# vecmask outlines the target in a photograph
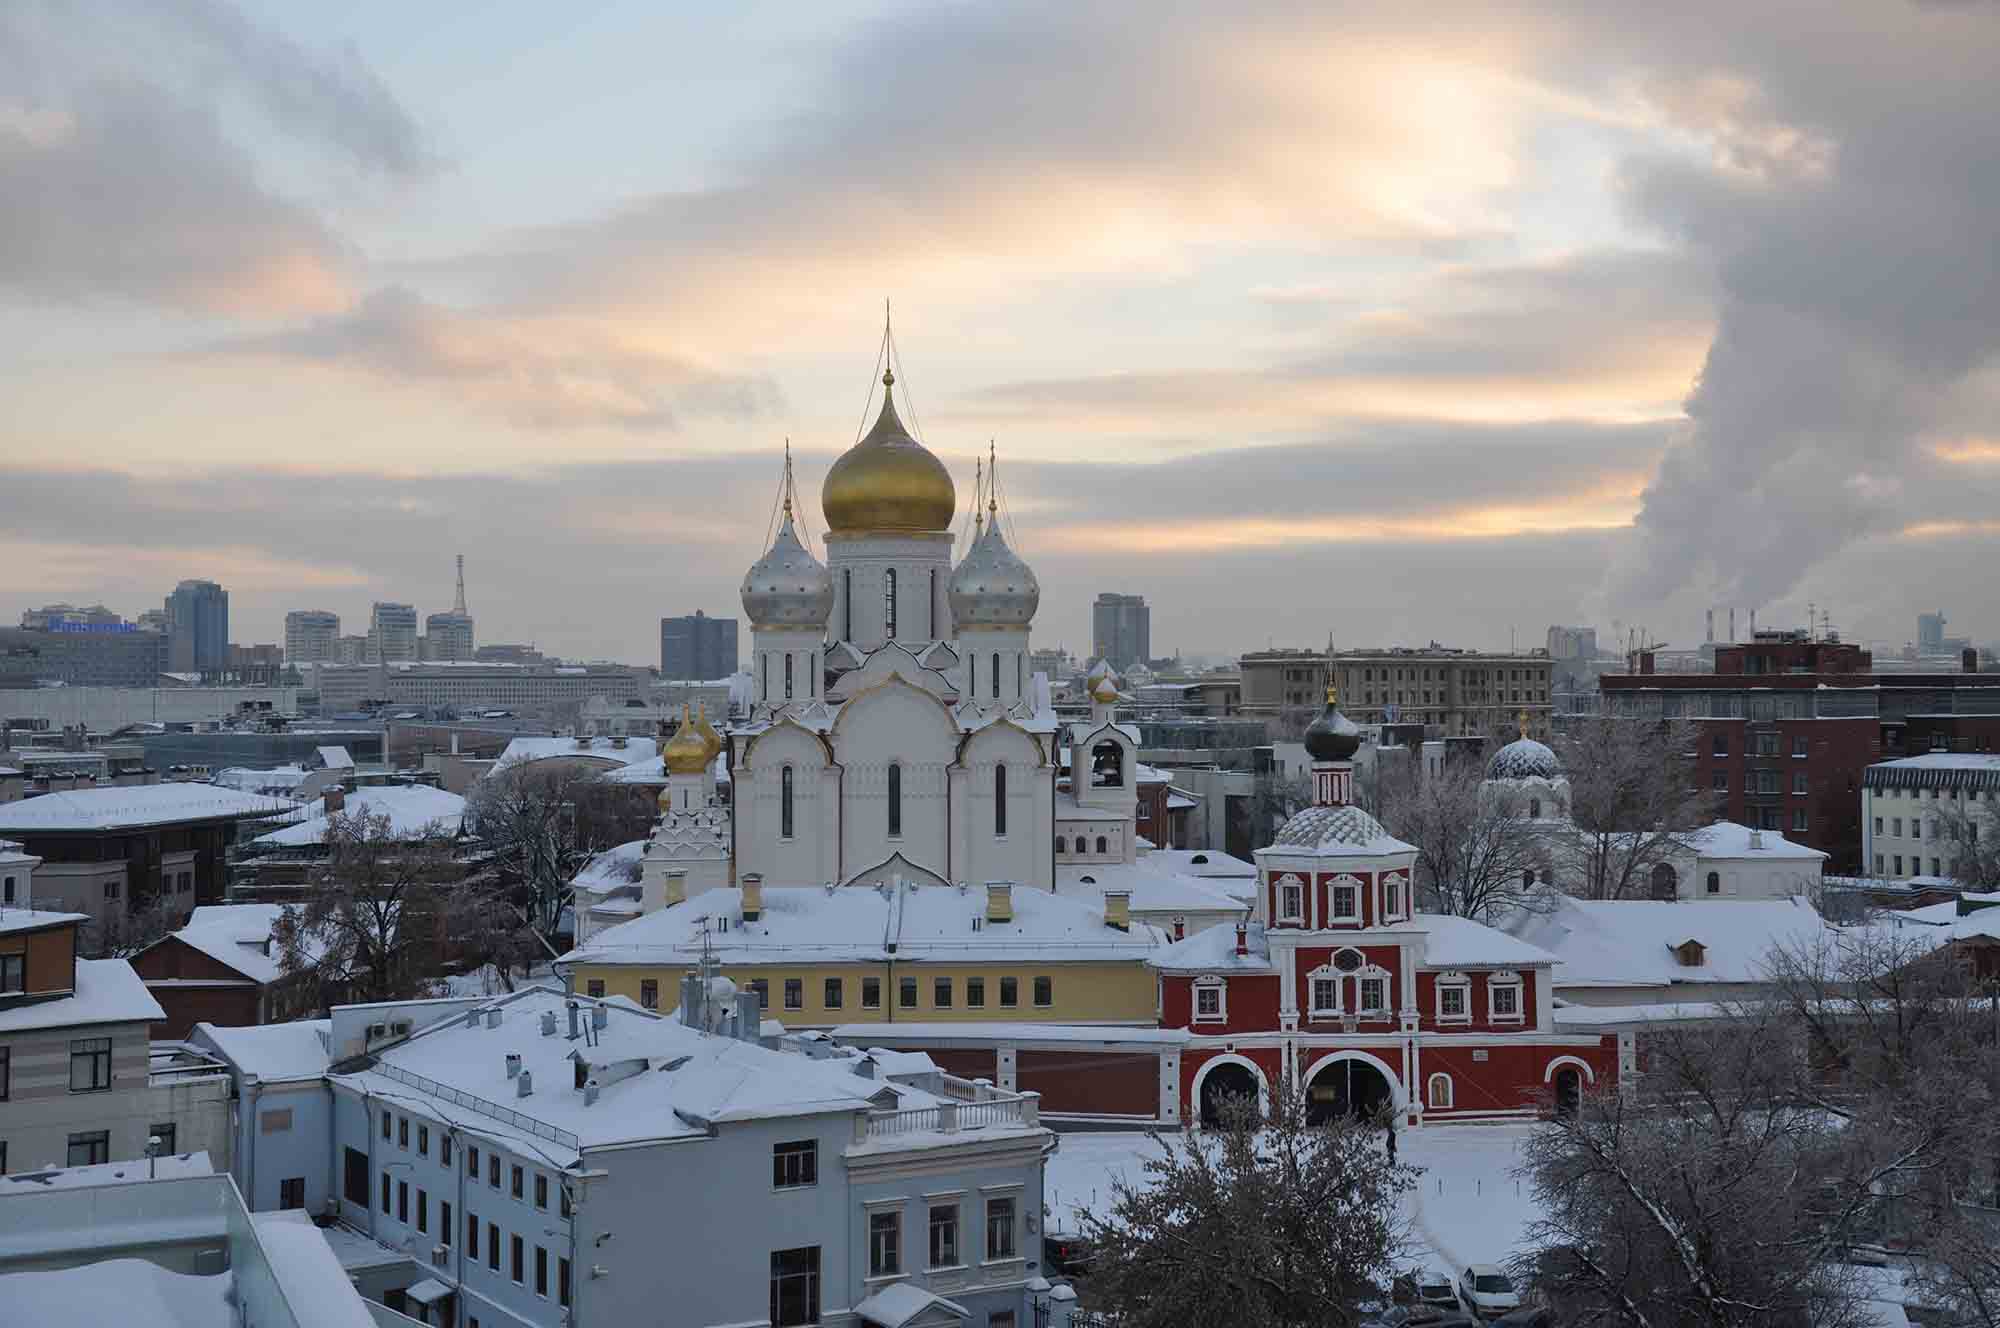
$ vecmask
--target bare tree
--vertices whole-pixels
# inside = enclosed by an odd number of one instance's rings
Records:
[[[1551,893],[1547,887],[1551,855],[1547,824],[1531,817],[1528,799],[1511,789],[1485,781],[1481,769],[1468,763],[1451,763],[1432,776],[1422,777],[1412,764],[1379,772],[1376,790],[1378,817],[1388,831],[1416,848],[1415,884],[1427,910],[1488,921],[1508,909],[1544,907]]]
[[[1399,1203],[1414,1184],[1418,1169],[1392,1160],[1382,1145],[1382,1131],[1353,1121],[1310,1126],[1302,1094],[1288,1086],[1275,1095],[1269,1120],[1261,1119],[1254,1099],[1229,1103],[1221,1128],[1160,1140],[1160,1154],[1146,1162],[1146,1179],[1136,1185],[1116,1179],[1110,1216],[1082,1215],[1081,1226],[1095,1257],[1082,1284],[1084,1301],[1125,1328],[1179,1328],[1188,1324],[1228,1324],[1254,1328],[1356,1324],[1358,1301],[1380,1293],[1409,1243]]]
[[[1731,1009],[1718,1021],[1674,1026],[1649,1036],[1643,1073],[1620,1094],[1590,1098],[1526,1144],[1524,1169],[1544,1212],[1533,1228],[1537,1289],[1583,1321],[1628,1324],[1833,1328],[1870,1321],[1867,1282],[1850,1257],[1855,1247],[1886,1247],[1907,1261],[1903,1279],[1955,1324],[1996,1325],[2000,1296],[1995,1257],[1995,1152],[2000,1136],[1995,1017],[1981,981],[1947,951],[1934,951],[1918,932],[1860,929],[1833,942],[1770,956],[1767,997]]]
[[[2000,803],[1978,800],[1971,790],[1963,790],[1958,798],[1936,800],[1933,833],[1942,835],[1952,846],[1950,874],[1963,889],[1980,892],[2000,891]]]
[[[1700,730],[1689,721],[1585,717],[1556,739],[1556,749],[1570,787],[1570,830],[1547,841],[1560,886],[1569,893],[1593,900],[1646,898],[1652,894],[1655,874],[1692,850],[1692,833],[1711,821],[1715,806],[1711,792],[1695,787],[1693,754]]]
[[[464,875],[451,834],[429,829],[412,838],[396,831],[389,816],[335,815],[328,824],[326,860],[312,876],[312,888],[303,907],[283,910],[273,925],[273,939],[279,951],[281,972],[301,985],[318,985],[322,1007],[340,1000],[378,1001],[430,995],[442,963],[443,930],[438,924],[448,890]]]
[[[609,783],[596,772],[557,761],[493,773],[478,785],[468,803],[467,818],[487,860],[487,889],[512,902],[529,928],[546,943],[552,942],[572,892],[569,883],[596,852],[649,836],[658,815],[652,790],[642,786]]]

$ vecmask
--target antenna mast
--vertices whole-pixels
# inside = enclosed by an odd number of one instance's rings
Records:
[[[457,572],[456,591],[454,606],[454,613],[460,616],[464,616],[468,614],[466,599],[464,573],[464,556],[461,552],[456,558],[456,568]]]

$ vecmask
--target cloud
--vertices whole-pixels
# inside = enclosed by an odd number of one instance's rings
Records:
[[[459,312],[436,305],[406,287],[377,290],[353,308],[293,330],[234,340],[221,348],[244,354],[350,368],[396,380],[441,383],[527,427],[543,429],[599,424],[634,430],[675,429],[685,413],[742,418],[777,408],[779,391],[768,379],[711,372],[629,330],[585,318]]]
[[[251,144],[273,140],[307,160],[317,151],[337,158],[341,170],[398,179],[418,177],[432,164],[413,122],[353,53],[316,57],[224,5],[198,0],[77,7],[30,1],[0,12],[0,198],[0,285],[39,300],[68,302],[129,301],[215,315],[323,312],[346,300],[351,249],[310,207],[286,195]]]

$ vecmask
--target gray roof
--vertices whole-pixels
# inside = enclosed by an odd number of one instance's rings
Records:
[[[1493,779],[1558,778],[1561,773],[1560,764],[1552,750],[1543,743],[1524,736],[1501,748],[1489,762],[1488,777]]]

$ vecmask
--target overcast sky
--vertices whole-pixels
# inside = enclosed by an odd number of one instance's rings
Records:
[[[564,655],[654,660],[661,613],[736,613],[740,575],[761,551],[788,436],[816,535],[819,478],[862,425],[887,298],[918,428],[970,495],[973,458],[993,439],[1015,530],[1045,589],[1036,640],[1087,651],[1090,598],[1106,589],[1147,595],[1156,651],[1230,652],[1277,643],[1537,644],[1551,621],[1642,626],[1678,645],[1699,641],[1706,605],[1759,607],[1761,625],[1798,625],[1816,602],[1846,634],[1900,645],[1928,607],[1982,640],[2000,634],[1993,575],[2000,546],[2000,7],[1989,3],[1434,5],[740,4],[15,0],[0,12],[0,616],[55,599],[101,601],[134,615],[189,575],[228,585],[237,641],[280,640],[285,609],[329,607],[358,633],[375,598],[449,608],[453,554],[463,551],[481,640],[527,640]]]

